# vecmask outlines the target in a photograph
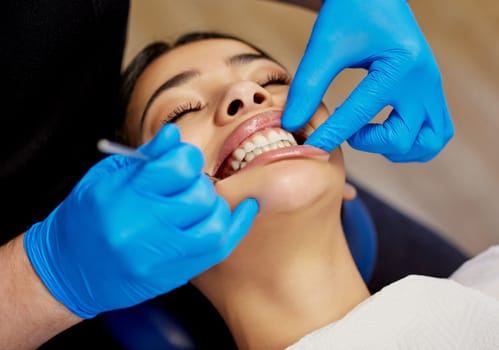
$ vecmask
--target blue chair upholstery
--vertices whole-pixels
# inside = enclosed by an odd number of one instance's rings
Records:
[[[367,285],[370,281],[374,270],[377,254],[377,232],[373,221],[366,206],[360,198],[356,198],[353,200],[344,202],[342,212],[342,221],[345,234],[349,247],[358,269]]]

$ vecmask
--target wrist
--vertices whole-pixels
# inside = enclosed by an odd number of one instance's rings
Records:
[[[23,243],[24,233],[0,248],[0,274],[2,278],[0,289],[0,311],[0,322],[3,326],[0,332],[0,348],[4,349],[15,348],[32,348],[41,344],[62,331],[81,321],[81,319],[75,315],[56,299],[51,294],[40,279],[33,268],[26,254]]]

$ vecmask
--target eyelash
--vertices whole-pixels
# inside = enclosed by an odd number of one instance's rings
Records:
[[[186,114],[192,112],[198,111],[202,109],[202,105],[200,101],[194,104],[192,102],[188,102],[175,107],[175,108],[172,112],[168,114],[166,118],[163,122],[164,124],[169,123],[173,123]]]
[[[265,87],[269,85],[289,85],[291,80],[290,76],[287,74],[280,72],[269,72],[267,75],[266,79],[263,83],[259,83],[260,86]]]

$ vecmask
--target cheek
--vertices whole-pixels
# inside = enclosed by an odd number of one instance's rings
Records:
[[[182,124],[178,123],[177,125],[179,128],[181,136],[181,141],[189,143],[201,148],[204,146],[206,133],[203,133],[196,130],[196,128],[189,127],[187,126],[183,126]]]
[[[201,150],[205,159],[205,171],[210,171],[218,157],[219,144],[224,137],[220,137],[221,132],[215,128],[211,123],[193,122],[186,120],[185,122],[181,121],[175,124],[179,127],[181,137],[181,141],[192,144]]]
[[[288,89],[286,89],[286,90],[272,95],[272,101],[275,106],[280,106],[284,107],[287,100],[287,95]]]

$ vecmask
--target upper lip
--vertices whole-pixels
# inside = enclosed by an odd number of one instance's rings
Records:
[[[282,110],[268,110],[257,114],[241,123],[227,138],[224,143],[221,150],[213,173],[216,174],[220,167],[227,158],[241,143],[252,135],[261,130],[274,127],[281,127],[281,120]]]

